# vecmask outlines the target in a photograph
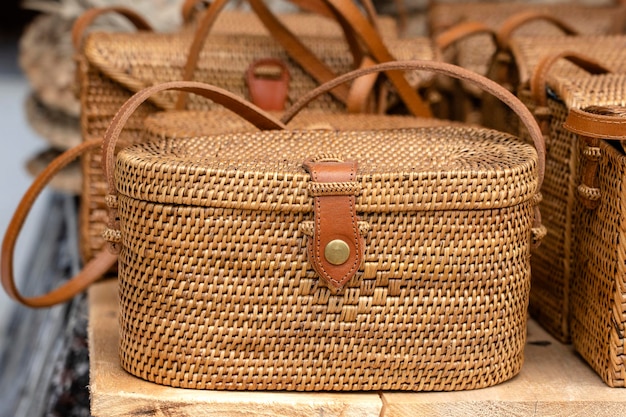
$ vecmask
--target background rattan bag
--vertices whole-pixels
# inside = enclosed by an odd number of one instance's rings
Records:
[[[531,241],[542,233],[536,209],[543,170],[542,136],[531,114],[508,92],[481,77],[448,64],[414,61],[379,65],[343,76],[311,93],[284,114],[283,121],[289,121],[309,99],[359,75],[385,70],[432,70],[477,82],[512,106],[537,141],[537,150],[509,135],[487,129],[459,126],[375,130],[280,130],[282,123],[224,90],[198,83],[170,83],[143,90],[123,105],[105,134],[104,161],[110,192],[111,230],[106,234],[119,253],[121,365],[133,375],[161,384],[192,388],[244,390],[284,389],[289,390],[454,390],[484,387],[507,380],[518,372],[522,363],[530,273],[529,262]],[[219,101],[265,131],[167,140],[133,145],[114,154],[116,140],[130,114],[153,93],[175,86]]]
[[[472,23],[481,23],[485,27],[475,36],[468,36],[448,50],[446,61],[452,62],[493,79],[514,92],[518,84],[510,82],[510,77],[514,77],[515,66],[511,64],[510,39],[531,36],[594,35],[618,34],[623,32],[626,22],[626,7],[614,5],[598,6],[568,3],[554,4],[531,4],[527,2],[505,2],[435,3],[428,10],[429,29],[432,37],[440,37],[452,27],[461,22]],[[488,95],[483,102],[482,93],[473,86],[461,84],[461,88],[456,88],[462,96],[456,100],[464,106],[456,111],[455,118],[469,122],[477,122],[496,129],[515,133],[516,120],[511,121],[502,117],[506,112],[495,113],[503,108]],[[514,129],[508,128],[511,123]]]
[[[583,109],[571,109],[564,127],[580,136],[579,143],[580,172],[577,204],[575,208],[576,224],[574,235],[576,257],[576,272],[572,277],[570,289],[571,336],[574,347],[610,387],[626,387],[626,356],[625,352],[626,332],[626,274],[624,251],[624,231],[626,156],[621,145],[626,137],[626,75],[595,76],[599,80],[580,83],[577,79],[568,83],[577,91],[587,91],[592,98],[595,87],[604,86],[604,93],[609,87],[613,94],[621,96],[620,104],[616,106],[590,106]],[[614,90],[616,85],[622,88],[618,91]]]
[[[543,131],[548,151],[546,157],[546,177],[542,193],[544,198],[540,204],[548,233],[539,251],[534,251],[532,260],[533,278],[529,309],[532,316],[553,335],[562,342],[570,342],[569,317],[572,304],[570,293],[570,282],[576,269],[574,262],[580,255],[574,248],[573,232],[576,227],[573,214],[577,183],[577,143],[573,135],[561,127],[570,109],[595,104],[613,105],[624,99],[619,96],[622,87],[618,85],[598,84],[599,91],[589,95],[585,90],[574,91],[564,80],[602,80],[598,75],[590,78],[590,74],[600,74],[609,72],[624,73],[626,69],[626,36],[579,36],[575,37],[528,37],[511,39],[511,46],[522,84],[517,87],[519,97],[535,115]]]
[[[161,82],[182,79],[190,48],[194,38],[194,32],[188,30],[173,34],[160,34],[148,32],[130,33],[90,33],[81,47],[78,69],[81,97],[81,129],[84,141],[101,138],[108,124],[120,105],[136,91],[146,86]],[[209,40],[199,52],[193,79],[212,82],[245,97],[248,93],[243,76],[252,61],[270,56],[278,57],[281,61],[290,63],[290,84],[288,102],[295,100],[298,96],[314,87],[318,83],[300,67],[293,62],[279,43],[269,37],[248,35],[236,37],[212,33]],[[106,221],[106,209],[104,201],[106,186],[102,175],[99,151],[91,151],[82,159],[83,175],[83,186],[80,223],[82,257],[87,260],[103,248],[104,243],[101,237]],[[353,68],[354,63],[347,43],[341,39],[318,41],[314,38],[301,37],[302,42],[335,73],[340,74]],[[129,122],[121,141],[122,146],[139,141],[143,118],[155,111],[174,108],[178,94],[166,94],[152,97],[150,105],[143,106]],[[403,40],[395,39],[384,41],[396,59],[430,59],[434,56],[430,41],[426,39]],[[333,112],[343,107],[333,96],[317,102],[316,106]],[[191,109],[204,109],[211,106],[204,101],[191,99],[187,107]],[[409,80],[413,85],[419,85],[426,80],[418,74]]]

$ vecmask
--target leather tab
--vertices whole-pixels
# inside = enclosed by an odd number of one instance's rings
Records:
[[[308,258],[314,269],[333,291],[338,291],[354,276],[362,264],[364,256],[364,241],[360,232],[355,202],[360,188],[356,181],[357,161],[342,161],[334,159],[305,160],[304,167],[311,176],[310,190],[314,198],[314,222],[313,237],[307,241]]]
[[[257,60],[250,65],[246,73],[246,81],[249,91],[251,102],[266,111],[284,111],[288,96],[288,92],[290,77],[288,68],[284,62],[278,59],[268,58]]]

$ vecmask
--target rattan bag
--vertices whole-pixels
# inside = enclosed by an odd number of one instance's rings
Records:
[[[626,331],[626,275],[624,243],[625,239],[624,232],[626,157],[622,144],[626,136],[626,75],[595,76],[596,80],[583,82],[576,80],[568,82],[572,91],[585,91],[593,98],[589,101],[590,107],[571,109],[565,124],[565,128],[578,135],[580,165],[577,190],[578,194],[574,211],[576,227],[573,232],[574,249],[576,253],[576,271],[571,278],[570,293],[571,336],[574,347],[610,387],[626,387],[626,357],[625,353]],[[596,87],[606,93],[609,88],[617,105],[593,105]]]
[[[144,31],[137,33],[90,33],[80,49],[78,69],[81,99],[81,129],[84,141],[100,138],[120,105],[135,92],[154,83],[184,79],[184,70],[188,65],[189,52],[196,35],[193,30],[185,30],[178,33],[160,34]],[[198,53],[192,78],[218,85],[244,97],[248,97],[248,89],[243,77],[251,63],[261,58],[274,57],[288,65],[290,76],[287,104],[318,84],[300,65],[296,64],[280,43],[265,35],[248,34],[235,37],[231,34],[211,33]],[[82,158],[83,174],[83,186],[80,222],[81,248],[84,259],[90,259],[105,245],[101,237],[106,221],[106,210],[104,202],[106,187],[102,173],[99,152],[93,151]],[[354,59],[346,40],[325,38],[322,43],[314,37],[298,37],[306,47],[337,75],[354,68]],[[121,140],[122,145],[138,142],[144,118],[153,112],[174,108],[179,95],[175,93],[165,93],[151,98],[150,105],[143,106],[129,122]],[[396,59],[430,59],[434,56],[429,39],[417,39],[409,40],[391,39],[384,42]],[[343,105],[335,96],[329,96],[313,105],[331,111],[343,110]],[[186,108],[199,110],[209,108],[212,104],[192,97]],[[415,87],[425,81],[424,77],[414,75],[409,80]]]
[[[533,37],[512,39],[511,45],[521,82],[517,88],[519,97],[531,110],[539,122],[546,140],[547,153],[546,174],[541,205],[545,225],[548,231],[540,250],[536,251],[532,259],[533,271],[533,282],[530,301],[530,313],[540,324],[561,341],[566,342],[570,341],[569,317],[572,304],[570,293],[570,282],[576,269],[574,262],[580,255],[574,248],[573,234],[575,229],[573,206],[576,198],[577,176],[577,142],[572,134],[561,127],[570,109],[594,105],[613,105],[622,101],[620,85],[600,82],[603,78],[600,74],[609,72],[624,73],[626,69],[626,36],[580,36],[576,37]],[[597,80],[598,91],[575,89],[564,80]]]
[[[509,44],[511,39],[540,36],[588,35],[605,35],[622,33],[626,23],[626,6],[598,6],[575,4],[531,4],[527,2],[472,2],[463,4],[436,3],[431,5],[428,13],[430,32],[433,37],[440,38],[461,22],[482,26],[475,36],[467,36],[448,51],[446,60],[457,64],[493,79],[514,92],[519,83],[509,80],[516,77]],[[516,121],[503,120],[502,114],[506,114],[494,99],[487,96],[483,102],[482,93],[473,86],[462,84],[454,98],[464,106],[456,111],[456,118],[470,122],[475,122],[504,131],[514,132]],[[509,129],[509,124],[513,124],[513,129]]]
[[[455,125],[375,130],[337,130],[324,126],[301,130],[283,130],[283,123],[224,90],[198,83],[170,83],[143,90],[124,104],[106,132],[103,158],[110,190],[111,226],[106,236],[119,252],[121,364],[131,374],[160,384],[199,389],[257,390],[455,390],[485,387],[512,378],[522,367],[530,273],[530,245],[542,233],[536,209],[543,168],[543,148],[539,128],[521,103],[494,83],[451,65],[424,61],[386,63],[343,76],[306,96],[282,116],[287,123],[310,98],[358,75],[384,70],[432,70],[477,82],[512,106],[537,140],[537,150],[509,135],[482,128]],[[207,132],[203,137],[172,138],[132,145],[114,154],[117,139],[131,113],[149,96],[167,88],[179,88],[214,99],[263,130],[224,135]]]

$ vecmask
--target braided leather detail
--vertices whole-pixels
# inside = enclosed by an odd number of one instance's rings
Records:
[[[102,236],[106,242],[113,243],[113,244],[121,242],[121,231],[108,228],[107,228],[103,231]]]
[[[342,182],[328,183],[310,182],[308,185],[308,190],[309,196],[315,197],[319,196],[332,195],[356,195],[360,193],[361,189],[361,184],[354,182]]]
[[[314,235],[314,221],[304,221],[298,225],[299,231],[306,236],[311,237]],[[370,231],[370,226],[368,222],[364,221],[357,221],[357,225],[359,232],[363,235]]]
[[[115,195],[109,194],[105,196],[105,203],[109,209],[117,209],[118,207],[118,202],[117,195]]]

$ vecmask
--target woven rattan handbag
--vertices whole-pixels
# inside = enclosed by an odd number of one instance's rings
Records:
[[[589,107],[571,109],[566,120],[565,128],[580,136],[578,142],[581,160],[577,203],[574,210],[576,227],[573,232],[574,249],[576,253],[576,271],[573,275],[570,286],[571,337],[574,347],[610,387],[626,387],[626,364],[624,350],[626,339],[626,273],[624,257],[624,188],[626,168],[626,157],[621,143],[626,137],[626,75],[593,76],[591,80],[572,80],[567,82],[574,92],[587,91]],[[610,90],[612,102],[619,105],[592,105],[593,101],[608,103],[607,94]]]
[[[165,140],[131,146],[113,155],[117,135],[134,108],[165,85],[141,92],[124,105],[105,136],[105,171],[110,182],[113,226],[108,235],[120,252],[121,365],[132,374],[161,384],[206,389],[367,390],[385,389],[446,390],[478,388],[507,380],[520,370],[524,341],[529,275],[529,255],[540,170],[535,150],[512,137],[488,130],[457,126],[367,131],[304,130],[280,131],[278,122],[212,90],[212,95],[257,125],[274,131]],[[442,64],[422,62],[387,65],[371,69],[434,69],[475,80],[474,75]],[[491,84],[485,84],[488,91],[493,91],[521,111],[520,105]],[[522,116],[540,144],[539,130],[527,112]],[[300,105],[283,117],[287,121]]]
[[[114,212],[108,237],[119,251],[121,365],[134,375],[160,384],[201,389],[258,390],[463,390],[493,385],[513,377],[522,367],[530,273],[529,262],[531,242],[542,235],[536,208],[544,169],[542,136],[531,114],[511,94],[490,81],[452,65],[425,61],[382,64],[345,75],[313,92],[282,115],[286,123],[312,98],[356,76],[383,70],[431,70],[476,82],[511,105],[535,138],[537,150],[507,134],[481,128],[450,124],[398,129],[334,130],[322,125],[302,130],[283,130],[283,123],[230,93],[202,83],[182,82],[158,85],[136,94],[120,109],[106,133],[103,159],[112,194],[106,199]],[[216,100],[263,130],[237,134],[167,139],[133,145],[114,155],[115,141],[134,110],[151,95],[168,88],[179,88]],[[23,301],[6,271],[16,236],[11,232],[4,242],[2,256],[3,285],[11,295]],[[22,202],[15,221],[19,224],[27,206]]]
[[[616,93],[621,91],[621,86],[597,85],[602,94],[594,93],[590,95],[585,90],[575,91],[565,80],[602,80],[600,75],[589,78],[591,74],[600,74],[608,72],[624,73],[626,69],[626,36],[595,36],[561,37],[516,38],[511,40],[511,47],[521,83],[517,88],[518,96],[535,115],[544,133],[548,150],[546,176],[543,192],[542,211],[548,233],[539,251],[532,256],[533,282],[530,301],[530,311],[532,316],[555,337],[564,342],[570,342],[569,318],[572,302],[569,289],[571,280],[576,268],[573,263],[580,255],[574,248],[573,232],[577,226],[573,221],[573,204],[575,200],[577,177],[577,145],[572,134],[561,128],[570,109],[595,104],[611,105],[622,100]],[[507,120],[513,119],[506,115]]]
[[[82,107],[81,124],[83,140],[88,141],[102,137],[107,125],[121,104],[136,91],[153,83],[182,79],[190,49],[195,33],[188,30],[172,34],[158,34],[144,31],[139,33],[91,33],[81,47],[78,67]],[[270,56],[278,57],[281,61],[290,63],[289,103],[318,83],[300,67],[293,62],[279,43],[264,36],[234,37],[213,32],[199,54],[192,79],[211,82],[246,97],[249,93],[243,77],[251,62]],[[106,221],[106,210],[104,202],[106,187],[101,170],[99,152],[92,151],[82,158],[83,176],[83,186],[80,222],[80,239],[83,258],[87,260],[103,248],[104,243],[101,237]],[[318,41],[314,38],[302,38],[302,42],[337,74],[353,69],[354,63],[347,43],[342,39]],[[122,144],[137,142],[143,119],[155,111],[173,108],[178,96],[175,92],[151,97],[151,105],[143,106],[129,122],[123,134]],[[429,39],[399,40],[384,41],[393,55],[399,59],[430,59],[434,56]],[[334,111],[342,107],[336,98],[328,97],[316,103],[316,107]],[[192,98],[187,107],[191,109],[203,109],[211,106],[207,102]],[[424,77],[416,75],[409,79],[415,86],[424,81]]]

